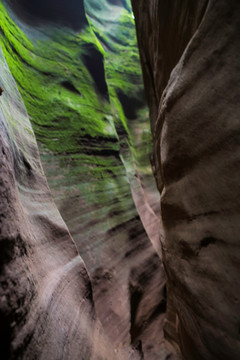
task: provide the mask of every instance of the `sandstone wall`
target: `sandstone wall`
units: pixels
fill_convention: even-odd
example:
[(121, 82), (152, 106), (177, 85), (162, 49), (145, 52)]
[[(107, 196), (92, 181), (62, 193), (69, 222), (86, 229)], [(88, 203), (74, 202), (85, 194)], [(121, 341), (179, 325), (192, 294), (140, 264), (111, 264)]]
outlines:
[(240, 43), (239, 39), (240, 5), (238, 1), (174, 1), (166, 2), (158, 0), (149, 2), (132, 0), (135, 16), (146, 89), (151, 113), (152, 130), (154, 139), (154, 161), (155, 175), (161, 195), (161, 209), (165, 236), (162, 242), (163, 257), (167, 276), (167, 294), (168, 310), (167, 323), (165, 328), (167, 337), (176, 348), (180, 348), (183, 358), (188, 360), (239, 359), (239, 302), (240, 298), (239, 273), (239, 185), (240, 171), (239, 162), (240, 154), (239, 147), (240, 111), (238, 98), (240, 94), (239, 81), (240, 70), (239, 65)]
[[(52, 13), (57, 1), (44, 1), (37, 3), (26, 1), (0, 1), (0, 43), (10, 69), (26, 106), (37, 141), (43, 167), (55, 202), (68, 228), (87, 269), (93, 293), (90, 305), (94, 305), (95, 311), (84, 310), (88, 322), (93, 314), (99, 319), (113, 347), (126, 356), (139, 357), (132, 348), (141, 348), (147, 358), (158, 359), (168, 355), (163, 346), (163, 323), (166, 306), (165, 293), (165, 279), (162, 263), (158, 255), (160, 251), (159, 235), (159, 194), (154, 186), (149, 159), (149, 150), (152, 146), (148, 115), (143, 94), (143, 87), (135, 34), (134, 22), (129, 1), (84, 1), (88, 19), (79, 27), (73, 20), (82, 14), (72, 10), (75, 0), (67, 2), (64, 14), (62, 10), (63, 1), (59, 2), (56, 12)], [(70, 302), (52, 320), (54, 324), (63, 324), (70, 308), (82, 303), (83, 296), (75, 288), (69, 298), (78, 296), (75, 305)], [(95, 327), (95, 319), (91, 325), (86, 325), (90, 335), (86, 335), (86, 343), (90, 342), (90, 348), (99, 346), (98, 340), (92, 339), (91, 332)], [(41, 212), (45, 213), (45, 221), (52, 221), (52, 214), (47, 212), (40, 196), (33, 207), (41, 206)], [(42, 255), (37, 251), (36, 260), (49, 274), (48, 259), (41, 263)], [(51, 335), (55, 342), (63, 342), (53, 328)], [(62, 248), (51, 252), (56, 261)], [(83, 345), (77, 341), (76, 357)], [(58, 356), (66, 356), (60, 346)], [(92, 349), (89, 354), (81, 355), (87, 360), (92, 354)], [(76, 332), (82, 332), (82, 319)], [(32, 350), (31, 356), (40, 357), (42, 353), (37, 354)], [(30, 307), (24, 316), (32, 316)], [(44, 255), (48, 250), (48, 239), (45, 250), (42, 245)], [(39, 320), (45, 314), (39, 310)], [(83, 9), (83, 2), (79, 0), (78, 5)], [(17, 122), (11, 112), (12, 123)], [(39, 341), (46, 335), (44, 329)], [(50, 242), (54, 239), (55, 225)], [(14, 295), (9, 289), (9, 299)], [(81, 286), (82, 279), (80, 275), (78, 279)], [(53, 302), (57, 306), (57, 300), (53, 297)], [(73, 340), (69, 337), (67, 341), (71, 344)], [(10, 218), (7, 226), (12, 227)], [(73, 348), (71, 357), (76, 355)], [(7, 84), (3, 83), (4, 93)], [(40, 237), (36, 231), (37, 242)], [(7, 97), (2, 97), (4, 104)], [(24, 131), (19, 124), (19, 131)], [(15, 324), (11, 331), (15, 331)]]
[(4, 90), (0, 98), (0, 147), (1, 151), (0, 164), (0, 245), (1, 249), (0, 290), (0, 326), (1, 344), (0, 351), (2, 359), (56, 359), (60, 358), (69, 359), (112, 359), (117, 357), (108, 340), (104, 337), (100, 323), (96, 320), (92, 294), (92, 288), (87, 271), (66, 226), (61, 217), (54, 203), (43, 172), (35, 139), (26, 110), (3, 55), (0, 50), (0, 65), (1, 69), (0, 80), (1, 86)]

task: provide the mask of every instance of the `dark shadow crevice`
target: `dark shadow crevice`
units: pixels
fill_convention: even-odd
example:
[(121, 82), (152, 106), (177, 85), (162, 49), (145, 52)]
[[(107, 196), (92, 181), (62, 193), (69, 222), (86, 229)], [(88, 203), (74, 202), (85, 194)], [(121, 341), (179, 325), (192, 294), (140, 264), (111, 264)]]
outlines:
[(104, 58), (100, 51), (96, 48), (94, 44), (85, 44), (83, 47), (83, 54), (82, 56), (83, 62), (90, 74), (94, 81), (95, 86), (97, 91), (102, 97), (108, 101), (109, 101), (108, 87), (107, 86), (105, 75), (104, 62)]
[(50, 23), (62, 25), (69, 27), (75, 30), (79, 30), (83, 28), (87, 23), (87, 19), (85, 13), (84, 4), (84, 0), (67, 0), (69, 1), (61, 0), (18, 0), (6, 0), (6, 1), (16, 13), (19, 17), (27, 23), (32, 25), (36, 25), (44, 23)]

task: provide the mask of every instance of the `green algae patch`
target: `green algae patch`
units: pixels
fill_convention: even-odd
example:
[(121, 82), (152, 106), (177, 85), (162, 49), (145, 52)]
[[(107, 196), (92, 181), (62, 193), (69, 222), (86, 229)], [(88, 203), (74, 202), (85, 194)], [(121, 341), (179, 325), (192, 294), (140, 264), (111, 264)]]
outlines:
[[(102, 101), (96, 92), (93, 79), (84, 65), (82, 59), (82, 49), (84, 44), (89, 45), (90, 41), (97, 50), (103, 52), (101, 45), (88, 26), (83, 33), (76, 34), (68, 30), (48, 27), (44, 31), (44, 37), (40, 36), (43, 29), (39, 29), (39, 35), (35, 30), (35, 37), (31, 42), (20, 28), (16, 27), (1, 2), (0, 7), (0, 20), (2, 35), (0, 41), (9, 66), (18, 85), (33, 125), (38, 141), (42, 142), (51, 150), (59, 153), (64, 152), (76, 152), (82, 148), (80, 139), (86, 136), (89, 138), (106, 137), (106, 142), (115, 141), (116, 134), (108, 120), (108, 116), (111, 112), (111, 105), (106, 101)], [(116, 144), (112, 143), (112, 148), (117, 149)]]
[[(134, 23), (129, 0), (127, 8), (112, 6), (106, 1), (88, 0), (86, 4), (88, 24), (85, 28), (78, 32), (65, 28), (44, 25), (33, 28), (15, 19), (13, 14), (0, 2), (0, 43), (12, 73), (17, 83), (28, 112), (39, 146), (42, 163), (57, 205), (69, 227), (83, 255), (86, 248), (92, 246), (93, 234), (99, 234), (99, 243), (108, 237), (107, 233), (113, 226), (121, 226), (127, 229), (126, 223), (138, 217), (131, 193), (131, 183), (137, 168), (144, 173), (149, 173), (148, 154), (150, 150), (150, 132), (143, 91), (142, 79)], [(122, 237), (128, 239), (127, 230), (122, 230)], [(80, 233), (85, 233), (86, 241)]]
[[(121, 144), (116, 142), (128, 137), (128, 143), (132, 142), (123, 102), (123, 95), (128, 99), (139, 99), (142, 95), (142, 81), (135, 33), (134, 22), (131, 12), (124, 9), (120, 14), (116, 14), (114, 27), (94, 22), (89, 15), (89, 25), (82, 31), (77, 33), (65, 28), (60, 28), (48, 26), (32, 30), (30, 26), (24, 25), (21, 30), (9, 16), (7, 11), (2, 3), (0, 3), (0, 20), (2, 36), (0, 40), (3, 51), (23, 98), (31, 120), (37, 139), (53, 152), (75, 154), (83, 151), (87, 144), (91, 144), (87, 150), (93, 149), (100, 154), (101, 148), (115, 152), (120, 150)], [(102, 73), (106, 83), (106, 91), (109, 100), (102, 98), (96, 88), (96, 81), (84, 62), (84, 56), (91, 60), (91, 54), (101, 56), (103, 60)], [(103, 19), (106, 15), (104, 2), (97, 3), (93, 2), (95, 7), (101, 7)], [(106, 45), (113, 51), (105, 50)]]

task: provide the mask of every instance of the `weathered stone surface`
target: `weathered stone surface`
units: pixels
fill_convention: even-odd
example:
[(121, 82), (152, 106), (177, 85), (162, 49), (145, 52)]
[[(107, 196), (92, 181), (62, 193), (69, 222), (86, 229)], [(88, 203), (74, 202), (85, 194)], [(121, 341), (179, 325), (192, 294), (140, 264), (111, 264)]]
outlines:
[[(91, 280), (96, 314), (115, 349), (126, 357), (138, 357), (132, 346), (140, 350), (147, 359), (158, 360), (168, 354), (163, 347), (163, 324), (165, 308), (165, 283), (162, 264), (156, 253), (160, 251), (159, 244), (159, 195), (153, 185), (149, 161), (150, 131), (143, 95), (143, 88), (136, 44), (134, 23), (128, 1), (85, 1), (89, 22), (81, 32), (59, 26), (59, 19), (45, 19), (38, 14), (37, 26), (33, 24), (36, 14), (29, 18), (29, 7), (26, 18), (14, 9), (4, 5), (10, 1), (0, 2), (0, 26), (2, 31), (0, 40), (4, 53), (24, 99), (38, 141), (42, 163), (56, 204), (67, 225), (86, 266)], [(96, 339), (96, 349), (100, 345)]]
[(161, 194), (161, 206), (165, 237), (162, 241), (163, 256), (167, 277), (167, 290), (168, 314), (166, 331), (171, 341), (180, 347), (183, 358), (189, 360), (238, 359), (240, 351), (239, 346), (239, 304), (240, 298), (239, 273), (239, 199), (240, 157), (238, 136), (240, 110), (239, 106), (240, 44), (239, 37), (240, 15), (240, 5), (238, 1), (219, 1), (173, 2), (153, 1), (149, 2), (132, 0), (136, 18), (138, 36), (146, 87), (151, 111), (152, 127), (155, 145), (155, 163), (156, 177)]
[[(2, 55), (0, 76), (3, 93), (0, 97), (1, 112), (0, 205), (1, 243), (0, 293), (1, 349), (6, 359), (136, 359), (144, 356), (148, 360), (171, 358), (162, 345), (166, 294), (158, 241), (159, 230), (167, 278), (167, 313), (165, 335), (186, 360), (239, 359), (239, 287), (238, 280), (239, 258), (238, 243), (239, 185), (239, 152), (238, 148), (239, 116), (239, 24), (240, 5), (235, 0), (163, 1), (132, 0), (136, 18), (136, 23), (155, 146), (153, 164), (158, 187), (161, 192), (161, 207), (164, 232), (160, 231), (158, 201), (144, 159), (135, 154), (143, 146), (144, 118), (139, 111), (143, 99), (136, 54), (128, 55), (123, 46), (132, 46), (125, 31), (131, 29), (129, 1), (90, 1), (85, 2), (91, 26), (84, 20), (85, 27), (72, 25), (71, 30), (59, 27), (60, 22), (71, 26), (60, 17), (44, 20), (44, 27), (38, 12), (38, 29), (26, 24), (12, 13), (9, 17), (1, 1), (1, 45), (28, 108), (40, 146), (44, 166), (57, 204), (68, 225), (89, 272), (91, 280), (65, 225), (54, 204), (42, 170), (34, 137), (25, 109)], [(96, 318), (97, 314), (110, 341), (105, 337)], [(51, 26), (46, 25), (46, 20), (53, 22)], [(99, 66), (93, 68), (95, 58)], [(109, 54), (114, 57), (114, 67)]]
[(0, 65), (1, 69), (0, 82), (4, 91), (0, 99), (0, 142), (1, 146), (0, 169), (0, 245), (1, 249), (0, 296), (0, 311), (1, 359), (12, 359), (113, 359), (118, 357), (114, 352), (108, 340), (103, 336), (100, 323), (96, 320), (92, 296), (91, 284), (84, 264), (78, 253), (71, 237), (54, 203), (41, 167), (36, 141), (24, 106), (19, 93), (5, 61), (2, 52), (0, 52)]

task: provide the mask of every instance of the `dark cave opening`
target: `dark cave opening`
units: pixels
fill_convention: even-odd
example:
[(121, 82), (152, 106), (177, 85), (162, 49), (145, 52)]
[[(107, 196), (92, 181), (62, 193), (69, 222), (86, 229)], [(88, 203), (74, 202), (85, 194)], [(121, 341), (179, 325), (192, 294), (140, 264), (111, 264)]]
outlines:
[(109, 101), (109, 98), (108, 89), (105, 76), (104, 61), (103, 55), (101, 53), (93, 44), (86, 44), (84, 47), (84, 51), (82, 56), (83, 62), (93, 79), (95, 84), (96, 89), (100, 95), (104, 98)]
[(125, 115), (129, 120), (138, 118), (137, 117), (137, 112), (142, 105), (143, 104), (144, 104), (142, 93), (141, 96), (139, 98), (133, 97), (131, 97), (123, 93), (122, 91), (118, 90), (117, 93), (117, 95), (122, 106)]
[(140, 332), (140, 328), (136, 323), (136, 319), (137, 311), (143, 295), (143, 292), (140, 287), (134, 286), (131, 283), (129, 288), (130, 292), (130, 299), (131, 319), (131, 325), (130, 329), (131, 343), (134, 344)]
[(38, 1), (34, 0), (8, 0), (7, 3), (15, 10), (18, 15), (22, 17), (24, 21), (33, 24), (51, 22), (49, 23), (59, 24), (71, 27), (75, 30), (79, 30), (87, 24), (87, 20), (85, 15), (84, 2), (83, 0), (67, 0), (69, 1), (61, 0), (44, 0)]

